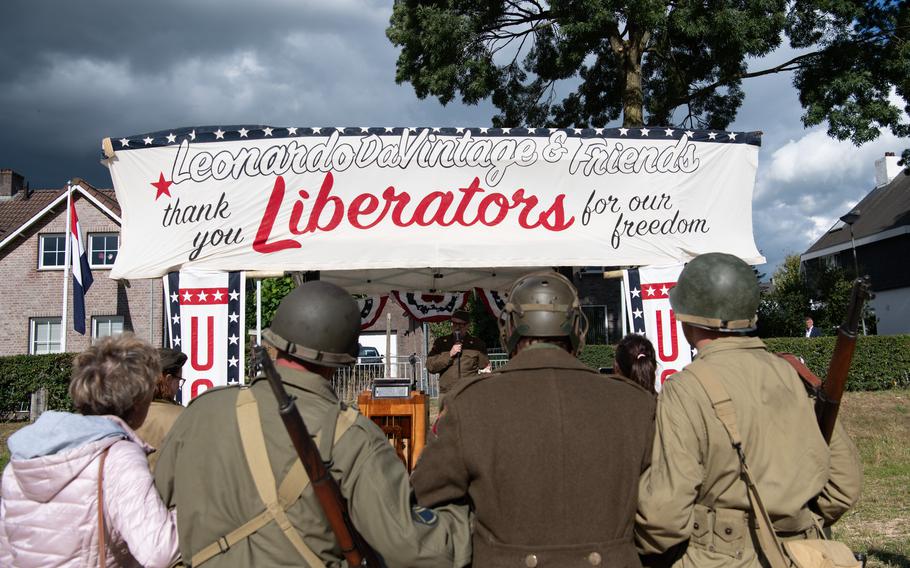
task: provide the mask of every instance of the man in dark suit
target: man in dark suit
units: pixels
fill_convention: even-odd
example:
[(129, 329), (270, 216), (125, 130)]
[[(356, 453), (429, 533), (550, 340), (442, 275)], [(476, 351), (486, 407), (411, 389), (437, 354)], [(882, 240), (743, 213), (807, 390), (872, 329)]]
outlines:
[(807, 316), (805, 320), (806, 331), (805, 332), (805, 337), (817, 337), (821, 336), (820, 331), (814, 327), (814, 322), (812, 318)]

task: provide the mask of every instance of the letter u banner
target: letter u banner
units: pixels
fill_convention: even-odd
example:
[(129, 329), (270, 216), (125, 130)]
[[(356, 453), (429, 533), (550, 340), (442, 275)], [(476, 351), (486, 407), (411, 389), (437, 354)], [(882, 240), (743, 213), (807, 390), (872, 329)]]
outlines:
[(692, 359), (692, 352), (683, 334), (681, 322), (677, 321), (670, 305), (668, 292), (676, 285), (683, 263), (666, 266), (648, 266), (624, 271), (624, 289), (629, 327), (633, 332), (644, 336), (653, 343), (657, 359), (656, 388), (659, 391), (664, 381), (673, 374), (683, 369)]
[(241, 383), (244, 368), (245, 290), (243, 272), (227, 272), (192, 269), (185, 269), (178, 272), (170, 272), (163, 278), (167, 321), (171, 348), (180, 350), (188, 356), (181, 375), (186, 379), (178, 399), (184, 404), (213, 387)]

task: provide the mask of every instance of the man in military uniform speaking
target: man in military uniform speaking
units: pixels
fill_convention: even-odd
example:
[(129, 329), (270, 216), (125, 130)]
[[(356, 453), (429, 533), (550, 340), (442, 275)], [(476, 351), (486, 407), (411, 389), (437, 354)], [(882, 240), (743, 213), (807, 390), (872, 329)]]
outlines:
[(813, 404), (796, 372), (785, 360), (768, 352), (762, 340), (743, 335), (755, 328), (759, 295), (757, 278), (750, 266), (735, 256), (713, 252), (697, 256), (684, 269), (670, 295), (671, 305), (689, 343), (699, 351), (695, 360), (663, 385), (659, 399), (652, 462), (640, 481), (636, 536), (640, 552), (647, 554), (663, 553), (674, 547), (675, 566), (707, 568), (716, 567), (757, 567), (766, 565), (753, 543), (757, 541), (752, 511), (738, 453), (714, 408), (707, 390), (722, 386), (731, 402), (745, 458), (760, 497), (780, 538), (817, 538), (816, 518), (826, 525), (834, 522), (858, 500), (862, 479), (858, 453), (839, 423), (828, 447), (816, 422)]
[(500, 324), (502, 345), (512, 357), (508, 364), (494, 372), (464, 379), (453, 389), (437, 427), (438, 437), (429, 441), (420, 458), (411, 479), (419, 504), (428, 507), (469, 500), (475, 508), (473, 568), (504, 567), (548, 567), (569, 568), (599, 566), (627, 567), (640, 565), (632, 539), (638, 480), (647, 463), (653, 435), (654, 396), (628, 379), (603, 377), (578, 361), (575, 355), (583, 346), (587, 326), (575, 289), (567, 279), (554, 272), (528, 275), (514, 283)]
[[(157, 487), (168, 507), (176, 506), (180, 546), (184, 560), (194, 567), (307, 566), (342, 566), (343, 556), (280, 417), (277, 402), (266, 378), (255, 380), (249, 387), (212, 389), (194, 400), (178, 419), (165, 444), (155, 472)], [(277, 351), (276, 367), (288, 392), (297, 399), (297, 406), (349, 508), (353, 524), (389, 566), (461, 567), (470, 562), (469, 520), (464, 506), (429, 511), (413, 505), (406, 469), (377, 425), (339, 402), (329, 382), (335, 369), (357, 362), (360, 312), (352, 297), (337, 286), (320, 281), (303, 284), (282, 300), (270, 328), (262, 335)]]
[(451, 334), (436, 339), (426, 361), (426, 368), (430, 373), (440, 373), (439, 382), (440, 397), (444, 398), (460, 379), (472, 377), (482, 370), (487, 371), (491, 369), (484, 342), (478, 338), (471, 336), (468, 330), (470, 319), (469, 313), (464, 310), (454, 310), (451, 320), (453, 330)]

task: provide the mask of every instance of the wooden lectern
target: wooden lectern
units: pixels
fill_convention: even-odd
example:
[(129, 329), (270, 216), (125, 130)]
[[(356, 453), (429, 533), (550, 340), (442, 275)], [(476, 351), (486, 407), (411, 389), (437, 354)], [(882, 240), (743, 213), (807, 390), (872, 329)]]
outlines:
[(395, 450), (406, 466), (408, 471), (411, 472), (426, 442), (428, 415), (428, 395), (411, 390), (409, 397), (391, 398), (374, 398), (372, 391), (363, 391), (358, 397), (358, 405), (360, 413), (378, 425), (387, 436)]

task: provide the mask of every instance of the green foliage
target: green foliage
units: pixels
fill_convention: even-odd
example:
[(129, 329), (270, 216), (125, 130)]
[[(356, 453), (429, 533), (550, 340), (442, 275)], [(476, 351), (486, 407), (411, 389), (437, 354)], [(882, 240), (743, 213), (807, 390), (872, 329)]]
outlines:
[[(471, 316), (469, 330), (470, 334), (481, 339), (488, 348), (500, 347), (498, 325), (494, 317), (489, 314), (481, 299), (472, 293), (469, 297), (466, 308)], [(432, 323), (428, 324), (433, 339), (453, 333), (450, 321)]]
[(23, 355), (0, 357), (0, 411), (6, 412), (17, 410), (22, 403), (29, 403), (31, 394), (43, 386), (47, 388), (48, 396), (47, 405), (49, 409), (72, 410), (72, 405), (67, 392), (71, 375), (72, 363), (75, 353), (60, 353), (45, 355)]
[[(468, 105), (490, 98), (499, 111), (492, 121), (495, 126), (603, 126), (623, 114), (625, 126), (678, 123), (716, 129), (727, 128), (743, 102), (743, 79), (794, 70), (806, 126), (828, 121), (829, 135), (859, 144), (878, 137), (880, 127), (906, 137), (910, 126), (889, 98), (892, 87), (905, 102), (910, 94), (910, 9), (907, 2), (896, 0), (753, 0), (704, 2), (699, 0), (620, 2), (589, 2), (574, 0), (488, 2), (484, 0), (403, 0), (395, 2), (386, 36), (402, 50), (397, 62), (396, 81), (411, 83), (419, 99), (434, 95), (444, 105), (459, 96)], [(748, 69), (747, 62), (778, 49), (785, 37), (801, 54), (786, 62), (766, 69)]]
[(578, 357), (581, 362), (595, 370), (597, 370), (602, 367), (613, 367), (615, 347), (611, 345), (586, 345)]
[[(910, 334), (897, 336), (859, 336), (848, 377), (847, 389), (853, 391), (874, 391), (910, 387)], [(824, 378), (832, 356), (836, 337), (807, 338), (803, 337), (786, 337), (784, 338), (767, 338), (763, 340), (770, 351), (792, 353), (804, 359), (807, 366), (819, 377)], [(609, 367), (613, 365), (614, 345), (587, 345), (578, 358), (584, 363), (595, 370), (601, 367)]]
[[(803, 336), (805, 332), (805, 317), (813, 317), (815, 327), (825, 335), (834, 335), (838, 326), (844, 321), (849, 305), (852, 287), (852, 282), (841, 268), (823, 266), (812, 271), (811, 277), (802, 272), (798, 255), (789, 255), (775, 272), (772, 280), (773, 286), (771, 290), (762, 294), (758, 312), (758, 336), (765, 337)], [(867, 305), (864, 314), (868, 332), (872, 333), (875, 329), (875, 318)]]
[[(910, 334), (896, 336), (859, 336), (848, 377), (847, 389), (854, 391), (871, 391), (910, 386)], [(796, 338), (768, 338), (763, 340), (772, 352), (790, 352), (803, 358), (810, 369), (817, 375), (824, 378), (836, 342), (836, 337), (826, 337), (812, 338), (800, 337)]]
[[(262, 328), (264, 329), (269, 326), (281, 300), (296, 287), (293, 278), (288, 276), (277, 278), (267, 278), (262, 280)], [(256, 329), (256, 302), (254, 281), (250, 280), (246, 296), (246, 329)]]

